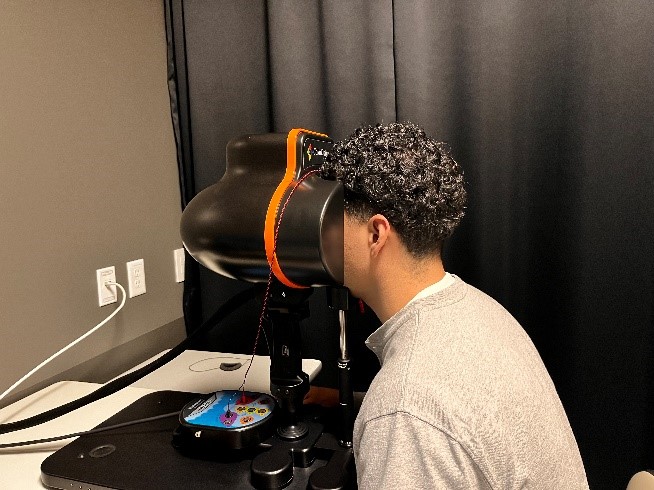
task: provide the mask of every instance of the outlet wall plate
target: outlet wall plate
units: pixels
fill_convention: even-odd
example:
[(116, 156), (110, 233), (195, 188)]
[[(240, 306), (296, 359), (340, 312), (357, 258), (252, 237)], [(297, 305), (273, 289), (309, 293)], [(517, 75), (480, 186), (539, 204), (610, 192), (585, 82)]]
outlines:
[(116, 282), (115, 267), (111, 266), (96, 270), (96, 277), (98, 297), (98, 303), (100, 307), (117, 302), (117, 289), (115, 285), (107, 286), (106, 282)]
[(183, 248), (179, 248), (174, 250), (175, 275), (175, 280), (179, 283), (185, 281), (185, 253)]
[(129, 295), (130, 298), (141, 295), (146, 293), (146, 284), (144, 263), (144, 259), (138, 259), (126, 263), (127, 271)]

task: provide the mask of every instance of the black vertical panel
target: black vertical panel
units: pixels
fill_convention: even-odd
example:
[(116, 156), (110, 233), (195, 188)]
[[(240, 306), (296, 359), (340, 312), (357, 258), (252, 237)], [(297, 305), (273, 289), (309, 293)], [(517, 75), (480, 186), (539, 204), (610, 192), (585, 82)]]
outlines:
[[(187, 0), (183, 2), (186, 46), (194, 174), (197, 192), (218, 181), (225, 171), (225, 150), (227, 142), (237, 136), (252, 133), (264, 133), (269, 131), (268, 73), (265, 1), (213, 1)], [(196, 348), (232, 352), (251, 352), (258, 322), (258, 303), (254, 301), (226, 320), (223, 324), (197, 343)], [(205, 320), (223, 303), (237, 292), (247, 288), (248, 284), (220, 276), (201, 267), (201, 284), (203, 315)], [(265, 345), (262, 341), (261, 350), (265, 353)]]
[(318, 2), (306, 0), (269, 2), (271, 79), (273, 117), (275, 130), (284, 131), (299, 126), (322, 131), (337, 139), (343, 138), (360, 125), (395, 120), (391, 1), (373, 2), (360, 1), (348, 2), (346, 9), (341, 2)]
[(326, 107), (326, 99), (323, 81), (325, 67), (322, 50), (322, 27), (319, 3), (310, 1), (280, 2), (273, 1), (268, 3), (269, 32), (270, 80), (272, 108), (272, 118), (275, 131), (286, 132), (293, 128), (300, 127), (320, 132), (327, 133), (329, 116)]
[[(179, 0), (165, 0), (165, 17), (167, 48), (167, 76), (171, 107), (171, 116), (176, 145), (180, 185), (181, 207), (185, 208), (195, 194), (195, 175), (193, 163), (190, 112), (186, 58), (186, 46), (183, 3)], [(185, 278), (182, 304), (187, 333), (194, 330), (202, 323), (202, 305), (200, 287), (200, 267), (186, 252), (185, 269), (184, 274)]]
[(391, 122), (396, 120), (395, 105), (395, 81), (393, 47), (392, 0), (373, 1), (350, 1), (345, 9), (342, 2), (322, 2), (322, 19), (324, 35), (323, 46), (325, 65), (325, 82), (327, 106), (331, 118), (330, 125), (335, 138), (340, 139), (346, 137), (357, 127), (382, 122)]
[(190, 130), (190, 121), (188, 87), (186, 64), (186, 48), (184, 27), (183, 4), (172, 0), (165, 0), (165, 13), (167, 48), (167, 75), (171, 107), (171, 117), (176, 145), (180, 184), (181, 206), (185, 207), (195, 194), (195, 186), (192, 159), (192, 150)]
[(243, 134), (268, 132), (268, 83), (266, 21), (265, 1), (216, 1), (188, 0), (184, 2), (191, 118), (193, 131), (193, 149), (196, 182), (198, 191), (218, 181), (225, 171), (225, 146), (230, 139)]

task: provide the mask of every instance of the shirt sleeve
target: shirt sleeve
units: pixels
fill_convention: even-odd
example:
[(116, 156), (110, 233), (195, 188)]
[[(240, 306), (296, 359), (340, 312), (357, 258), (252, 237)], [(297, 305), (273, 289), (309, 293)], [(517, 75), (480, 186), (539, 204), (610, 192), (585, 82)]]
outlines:
[(355, 455), (358, 485), (360, 490), (374, 490), (407, 488), (418, 489), (491, 489), (487, 479), (464, 448), (456, 441), (435, 427), (415, 417), (405, 413), (395, 413), (368, 421), (365, 425)]

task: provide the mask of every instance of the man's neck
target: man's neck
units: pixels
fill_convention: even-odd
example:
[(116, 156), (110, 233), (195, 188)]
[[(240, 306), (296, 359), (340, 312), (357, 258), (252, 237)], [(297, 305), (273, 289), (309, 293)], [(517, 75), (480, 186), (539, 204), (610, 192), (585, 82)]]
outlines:
[(387, 267), (379, 273), (376, 290), (367, 302), (381, 321), (385, 322), (403, 308), (421, 291), (427, 287), (440, 281), (446, 274), (440, 257), (432, 257), (427, 259), (418, 260), (411, 258), (405, 258), (403, 264), (397, 261), (389, 263)]

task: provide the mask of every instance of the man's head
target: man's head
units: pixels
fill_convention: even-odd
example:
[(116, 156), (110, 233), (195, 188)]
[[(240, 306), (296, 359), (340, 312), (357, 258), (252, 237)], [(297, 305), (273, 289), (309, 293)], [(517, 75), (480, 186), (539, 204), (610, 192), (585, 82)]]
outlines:
[(359, 128), (349, 138), (335, 144), (322, 168), (323, 177), (340, 180), (344, 187), (346, 217), (364, 223), (377, 214), (383, 215), (395, 230), (409, 254), (417, 259), (440, 254), (443, 239), (451, 235), (464, 215), (466, 196), (462, 171), (452, 157), (448, 145), (431, 139), (418, 125), (407, 123), (391, 123), (386, 125), (379, 125)]

